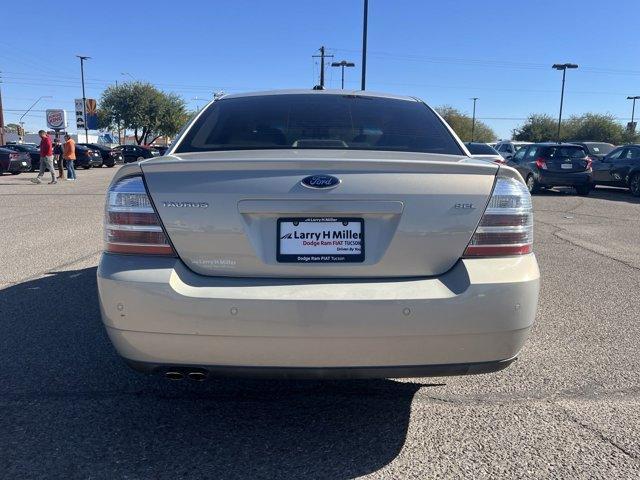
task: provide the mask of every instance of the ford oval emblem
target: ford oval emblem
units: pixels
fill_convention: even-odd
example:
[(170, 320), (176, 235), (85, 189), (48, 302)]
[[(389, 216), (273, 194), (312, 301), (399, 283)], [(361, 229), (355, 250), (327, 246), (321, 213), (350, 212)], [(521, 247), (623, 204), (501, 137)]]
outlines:
[(322, 189), (333, 188), (339, 185), (342, 181), (338, 178), (330, 175), (312, 175), (302, 179), (301, 183), (305, 186), (309, 188), (318, 189)]

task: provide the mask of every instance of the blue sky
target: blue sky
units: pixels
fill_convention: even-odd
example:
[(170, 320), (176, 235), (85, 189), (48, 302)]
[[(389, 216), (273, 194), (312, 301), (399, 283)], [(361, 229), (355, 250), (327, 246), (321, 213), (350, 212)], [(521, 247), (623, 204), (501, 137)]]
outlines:
[[(93, 57), (86, 65), (87, 96), (97, 98), (107, 85), (136, 78), (181, 95), (192, 109), (208, 100), (216, 89), (231, 92), (279, 88), (309, 88), (318, 81), (319, 68), (312, 56), (322, 44), (339, 60), (353, 60), (357, 67), (347, 71), (347, 88), (360, 88), (362, 0), (311, 0), (143, 2), (92, 2), (69, 0), (52, 9), (47, 2), (6, 2), (3, 13), (12, 21), (3, 21), (0, 36), (0, 66), (6, 122), (14, 122), (40, 95), (47, 95), (24, 120), (28, 129), (44, 127), (44, 108), (63, 108), (72, 113), (73, 99), (81, 96), (78, 53)], [(640, 37), (638, 30), (640, 0), (598, 1), (458, 1), (370, 0), (367, 89), (419, 96), (433, 106), (447, 104), (470, 113), (473, 96), (479, 97), (477, 115), (505, 139), (532, 112), (557, 115), (562, 74), (551, 69), (553, 62), (579, 63), (580, 69), (568, 72), (564, 115), (592, 112), (612, 113), (623, 122), (630, 120), (631, 105), (627, 95), (640, 95)], [(339, 69), (327, 68), (327, 86), (339, 87)]]

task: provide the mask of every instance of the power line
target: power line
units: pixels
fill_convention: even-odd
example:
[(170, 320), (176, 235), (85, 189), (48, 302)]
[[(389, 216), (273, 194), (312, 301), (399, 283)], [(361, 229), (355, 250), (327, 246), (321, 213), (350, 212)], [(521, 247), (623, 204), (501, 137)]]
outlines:
[[(548, 69), (548, 63), (543, 63), (517, 62), (501, 60), (495, 60), (471, 58), (445, 57), (438, 57), (410, 54), (399, 54), (391, 52), (377, 51), (372, 51), (368, 50), (367, 55), (383, 58), (413, 61), (420, 61), (430, 63), (438, 63), (496, 68), (517, 69), (529, 69), (544, 70)], [(630, 75), (635, 76), (640, 75), (640, 71), (603, 67), (591, 67), (587, 66), (580, 69), (593, 73), (624, 75)], [(335, 51), (355, 54), (359, 54), (362, 50), (352, 49), (333, 48)]]

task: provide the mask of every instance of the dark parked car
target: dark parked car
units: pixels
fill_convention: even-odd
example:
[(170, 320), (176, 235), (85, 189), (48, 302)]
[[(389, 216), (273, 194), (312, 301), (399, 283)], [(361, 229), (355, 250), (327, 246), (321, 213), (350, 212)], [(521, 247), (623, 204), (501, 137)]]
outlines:
[(544, 188), (551, 188), (555, 186), (566, 186), (573, 187), (579, 195), (588, 195), (592, 185), (592, 161), (588, 156), (586, 151), (581, 145), (562, 143), (539, 143), (530, 145), (517, 151), (513, 158), (508, 161), (508, 165), (517, 169), (525, 180), (530, 193), (535, 193)]
[(31, 163), (31, 170), (35, 171), (39, 170), (40, 164), (40, 152), (38, 146), (30, 144), (21, 144), (11, 143), (13, 144), (8, 144), (1, 147), (2, 148), (10, 149), (19, 152), (27, 153), (29, 155)]
[(93, 150), (97, 150), (101, 156), (103, 161), (103, 165), (110, 168), (112, 167), (117, 163), (124, 163), (124, 157), (120, 151), (110, 147), (103, 145), (92, 143), (79, 143), (78, 145), (86, 147)]
[(102, 157), (98, 151), (94, 149), (91, 149), (81, 145), (76, 145), (75, 150), (76, 159), (74, 165), (75, 168), (80, 168), (89, 169), (92, 167), (101, 167), (103, 163)]
[(7, 148), (0, 148), (0, 175), (6, 172), (15, 175), (31, 170), (31, 161), (28, 153), (15, 151)]
[(619, 147), (613, 150), (600, 161), (595, 161), (593, 167), (593, 181), (594, 185), (605, 185), (630, 188), (631, 193), (635, 196), (640, 196), (640, 145), (628, 145)]
[(129, 163), (139, 161), (157, 156), (158, 156), (158, 152), (151, 149), (147, 147), (138, 145), (121, 145), (115, 149), (121, 151), (124, 158), (124, 163)]
[(475, 142), (469, 142), (464, 144), (465, 145), (473, 158), (490, 161), (500, 164), (507, 162), (494, 148), (489, 145), (485, 143)]
[(582, 146), (587, 152), (589, 156), (592, 160), (600, 160), (617, 147), (613, 144), (601, 142), (575, 142), (569, 141), (569, 143)]

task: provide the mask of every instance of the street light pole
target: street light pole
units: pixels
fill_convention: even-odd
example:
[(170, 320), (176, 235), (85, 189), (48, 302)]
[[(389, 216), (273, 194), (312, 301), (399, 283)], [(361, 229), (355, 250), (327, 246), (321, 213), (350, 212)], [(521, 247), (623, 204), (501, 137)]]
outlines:
[(343, 60), (339, 62), (332, 62), (331, 65), (333, 67), (341, 67), (341, 88), (344, 89), (344, 72), (345, 67), (353, 67), (356, 65), (352, 62), (348, 62), (344, 60)]
[(478, 99), (478, 97), (472, 97), (473, 103), (473, 108), (472, 123), (471, 142), (475, 141), (474, 140), (475, 125), (476, 107), (476, 102)]
[(83, 65), (84, 61), (90, 59), (91, 57), (79, 55), (75, 55), (80, 59), (81, 71), (82, 90), (83, 110), (83, 116), (85, 135), (85, 140), (88, 144), (88, 132), (86, 120), (86, 97), (85, 93), (84, 72)]
[(640, 96), (628, 96), (627, 99), (633, 100), (632, 105), (631, 125), (631, 128), (634, 133), (635, 132), (634, 123), (635, 103), (637, 99), (640, 99)]
[(561, 139), (560, 137), (561, 133), (561, 124), (563, 105), (563, 100), (565, 83), (566, 71), (568, 69), (578, 69), (578, 64), (564, 63), (566, 64), (555, 64), (551, 67), (554, 69), (563, 71), (561, 95), (560, 106), (558, 124), (557, 138), (557, 142), (560, 143)]
[(362, 60), (362, 67), (361, 86), (361, 90), (364, 91), (366, 84), (366, 67), (367, 45), (367, 39), (368, 17), (368, 0), (364, 0), (363, 30), (363, 37)]

